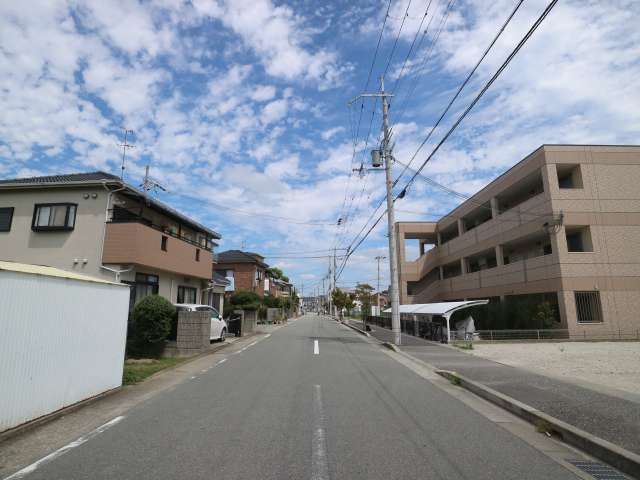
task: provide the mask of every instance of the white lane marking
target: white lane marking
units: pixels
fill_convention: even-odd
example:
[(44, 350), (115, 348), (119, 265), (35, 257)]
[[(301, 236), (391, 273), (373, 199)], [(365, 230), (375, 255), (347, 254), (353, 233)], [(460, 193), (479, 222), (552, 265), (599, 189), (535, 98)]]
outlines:
[(319, 353), (319, 345), (318, 340), (314, 340), (314, 349), (313, 353), (316, 355), (320, 354)]
[(195, 376), (191, 376), (190, 379), (194, 379), (198, 377)]
[(227, 358), (224, 358), (217, 362), (217, 365), (219, 365), (227, 361)]
[(326, 435), (324, 425), (324, 412), (322, 400), (321, 385), (314, 385), (313, 404), (313, 427), (312, 450), (311, 480), (328, 480), (329, 478), (326, 443)]
[(249, 344), (246, 348), (252, 347), (253, 346), (257, 344), (259, 342), (255, 341), (253, 343)]
[(33, 472), (41, 466), (68, 452), (68, 451), (81, 445), (102, 432), (115, 425), (125, 418), (124, 416), (118, 416), (87, 434), (68, 444), (37, 461), (4, 479), (5, 480), (12, 480), (19, 479)]
[(272, 335), (270, 334), (266, 334), (268, 335), (265, 335), (264, 339), (265, 337), (265, 339), (270, 337)]

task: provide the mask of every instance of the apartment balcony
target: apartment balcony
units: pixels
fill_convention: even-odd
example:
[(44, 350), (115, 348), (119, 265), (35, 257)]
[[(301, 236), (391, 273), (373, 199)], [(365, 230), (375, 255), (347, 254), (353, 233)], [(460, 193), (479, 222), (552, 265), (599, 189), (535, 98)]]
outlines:
[(107, 222), (104, 242), (103, 259), (103, 264), (132, 264), (170, 272), (182, 275), (207, 279), (211, 279), (213, 256), (211, 252), (196, 243), (157, 228), (142, 219), (136, 220), (128, 219), (124, 221), (115, 221)]

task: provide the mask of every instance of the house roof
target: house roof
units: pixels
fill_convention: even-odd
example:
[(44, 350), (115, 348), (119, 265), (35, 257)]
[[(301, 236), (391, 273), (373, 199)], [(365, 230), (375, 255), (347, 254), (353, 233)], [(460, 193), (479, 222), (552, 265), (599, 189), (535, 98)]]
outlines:
[(260, 256), (257, 254), (249, 252), (244, 252), (240, 250), (228, 250), (217, 254), (217, 263), (222, 264), (250, 263), (257, 264), (267, 269), (268, 265), (262, 261)]
[(73, 280), (105, 284), (121, 286), (129, 288), (127, 284), (113, 282), (97, 278), (79, 274), (47, 266), (27, 264), (14, 262), (0, 261), (0, 271), (8, 271), (36, 275), (63, 278)]
[(126, 193), (139, 197), (145, 197), (149, 204), (158, 210), (190, 227), (207, 233), (216, 239), (220, 239), (221, 235), (162, 202), (140, 191), (136, 188), (128, 184), (115, 175), (100, 171), (94, 172), (76, 173), (24, 178), (8, 179), (0, 180), (0, 190), (9, 189), (17, 189), (55, 187), (95, 186), (110, 185), (126, 189)]

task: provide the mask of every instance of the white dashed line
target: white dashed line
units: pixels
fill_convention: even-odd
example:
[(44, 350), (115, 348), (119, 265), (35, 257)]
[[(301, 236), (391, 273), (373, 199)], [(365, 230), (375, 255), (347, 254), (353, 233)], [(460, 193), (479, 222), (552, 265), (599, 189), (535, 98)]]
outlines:
[(318, 340), (314, 340), (314, 349), (313, 353), (316, 355), (319, 355), (319, 345)]
[(266, 334), (268, 335), (265, 335), (264, 339), (265, 337), (265, 339), (270, 337), (272, 335), (270, 334)]
[(249, 344), (246, 348), (252, 347), (253, 346), (257, 344), (259, 342), (255, 341), (253, 343)]
[(311, 480), (328, 480), (329, 478), (326, 443), (326, 435), (324, 427), (324, 414), (321, 391), (320, 385), (314, 385), (313, 406), (313, 427), (312, 450)]
[(227, 361), (227, 358), (225, 358), (217, 362), (217, 365), (219, 365)]
[(70, 450), (79, 446), (86, 442), (95, 436), (103, 432), (109, 428), (115, 425), (125, 418), (124, 416), (119, 416), (97, 428), (91, 432), (64, 446), (59, 449), (4, 479), (5, 480), (12, 480), (19, 479), (33, 472), (42, 465), (51, 461), (64, 454)]

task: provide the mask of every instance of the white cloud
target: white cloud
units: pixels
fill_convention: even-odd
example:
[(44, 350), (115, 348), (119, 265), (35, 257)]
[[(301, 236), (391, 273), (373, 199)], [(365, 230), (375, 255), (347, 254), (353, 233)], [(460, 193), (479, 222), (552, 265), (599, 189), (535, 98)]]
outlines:
[(251, 98), (256, 101), (261, 102), (270, 100), (274, 98), (276, 93), (275, 87), (268, 85), (260, 85), (256, 87), (255, 86), (251, 94)]
[(287, 115), (288, 107), (288, 101), (285, 99), (278, 99), (280, 100), (275, 100), (267, 104), (262, 110), (260, 118), (263, 125), (268, 125), (283, 119)]
[(328, 140), (332, 138), (334, 136), (345, 131), (345, 127), (337, 126), (339, 127), (334, 127), (329, 129), (322, 132), (321, 136), (324, 140)]

